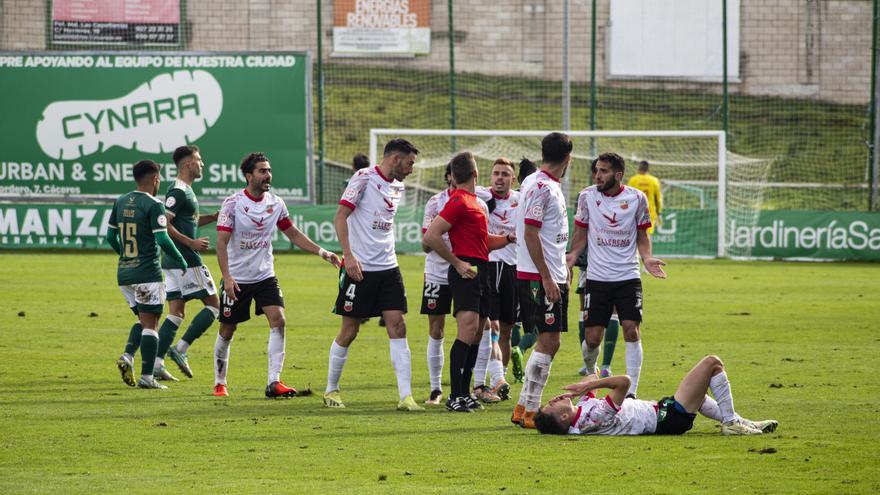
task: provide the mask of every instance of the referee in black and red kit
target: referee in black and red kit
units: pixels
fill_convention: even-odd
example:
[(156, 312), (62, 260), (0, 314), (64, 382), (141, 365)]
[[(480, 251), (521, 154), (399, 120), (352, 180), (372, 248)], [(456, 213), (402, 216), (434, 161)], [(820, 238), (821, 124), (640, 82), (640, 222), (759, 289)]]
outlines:
[[(489, 312), (489, 291), (491, 286), (488, 267), (488, 255), (490, 250), (498, 249), (516, 241), (514, 236), (497, 236), (488, 234), (488, 209), (485, 203), (474, 194), (478, 175), (475, 159), (470, 152), (461, 152), (451, 160), (451, 172), (457, 188), (450, 194), (448, 202), (430, 225), (423, 238), (423, 246), (427, 252), (434, 251), (449, 262), (448, 280), (453, 300), (458, 332), (450, 353), (451, 394), (446, 402), (447, 409), (456, 412), (471, 412), (482, 407), (468, 392), (482, 334)], [(441, 238), (447, 231), (452, 250), (448, 249)]]

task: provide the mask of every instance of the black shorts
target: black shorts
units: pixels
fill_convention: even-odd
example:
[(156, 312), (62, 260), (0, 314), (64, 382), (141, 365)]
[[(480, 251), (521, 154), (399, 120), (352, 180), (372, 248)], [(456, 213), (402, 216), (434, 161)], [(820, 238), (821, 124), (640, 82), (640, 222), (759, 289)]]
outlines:
[(672, 397), (665, 397), (656, 403), (658, 407), (657, 416), (657, 427), (654, 434), (669, 435), (679, 435), (683, 434), (691, 429), (696, 415), (695, 413), (688, 413), (685, 408)]
[(422, 301), (420, 313), (426, 315), (446, 315), (450, 313), (452, 304), (452, 294), (448, 284), (431, 283), (426, 281), (424, 284)]
[(541, 281), (525, 280), (517, 280), (521, 320), (526, 329), (530, 330), (536, 327), (539, 333), (550, 332), (567, 332), (568, 288), (566, 284), (558, 284), (561, 296), (560, 300), (556, 303), (551, 303), (546, 300), (545, 293)]
[(226, 296), (223, 280), (220, 284), (220, 294), (221, 308), (219, 319), (220, 323), (240, 323), (250, 319), (250, 311), (251, 301), (255, 302), (255, 315), (263, 314), (263, 306), (279, 306), (284, 307), (283, 295), (276, 277), (272, 277), (262, 281), (248, 284), (244, 283), (238, 284), (240, 290), (236, 294), (237, 300), (233, 301)]
[(587, 312), (586, 326), (597, 326), (606, 327), (615, 308), (620, 320), (642, 321), (642, 285), (640, 279), (632, 279), (627, 281), (609, 282), (587, 280), (584, 305)]
[(488, 266), (490, 287), (489, 293), (490, 297), (489, 310), (489, 319), (498, 321), (509, 324), (513, 324), (517, 319), (517, 306), (518, 302), (516, 282), (516, 267), (500, 261), (490, 262)]
[(407, 312), (407, 302), (404, 284), (399, 267), (386, 270), (369, 272), (362, 272), (363, 278), (360, 282), (356, 282), (350, 278), (344, 268), (341, 269), (339, 289), (334, 311), (336, 314), (360, 319), (381, 316), (382, 311), (398, 311)]
[(461, 259), (469, 263), (477, 269), (477, 276), (472, 279), (463, 279), (453, 266), (449, 266), (448, 274), (449, 286), (454, 304), (454, 315), (461, 311), (472, 311), (477, 313), (482, 317), (489, 317), (489, 294), (490, 290), (488, 262), (472, 258), (462, 257)]

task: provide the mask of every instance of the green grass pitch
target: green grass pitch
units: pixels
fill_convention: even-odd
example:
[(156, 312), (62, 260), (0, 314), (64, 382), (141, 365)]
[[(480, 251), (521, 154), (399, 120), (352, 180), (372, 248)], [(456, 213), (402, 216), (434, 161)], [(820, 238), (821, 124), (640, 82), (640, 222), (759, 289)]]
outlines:
[[(315, 396), (275, 401), (264, 400), (267, 324), (261, 316), (241, 326), (231, 351), (229, 399), (212, 398), (211, 358), (216, 325), (189, 351), (196, 376), (161, 391), (130, 389), (122, 383), (114, 366), (133, 319), (115, 285), (115, 260), (110, 254), (0, 254), (0, 493), (565, 493), (880, 493), (880, 387), (877, 382), (880, 343), (880, 265), (669, 260), (669, 279), (645, 281), (644, 364), (639, 392), (642, 399), (669, 395), (688, 368), (707, 352), (720, 355), (727, 365), (738, 411), (748, 418), (780, 420), (776, 434), (738, 438), (722, 437), (711, 421), (698, 417), (694, 430), (681, 437), (548, 437), (513, 427), (508, 420), (513, 405), (510, 401), (471, 415), (454, 415), (435, 407), (422, 415), (395, 412), (396, 388), (385, 332), (372, 320), (356, 339), (341, 383), (348, 410), (324, 410), (319, 396), (325, 382), (328, 350), (340, 322), (329, 311), (338, 286), (334, 270), (313, 256), (279, 254), (275, 263), (287, 303), (288, 335), (284, 380), (301, 388), (312, 386)], [(425, 356), (427, 321), (417, 315), (423, 258), (402, 255), (401, 263), (409, 292), (409, 340), (413, 355), (413, 389), (420, 402), (428, 392)], [(544, 398), (576, 379), (580, 360), (575, 327), (563, 339)], [(620, 345), (612, 368), (624, 372), (624, 349)], [(454, 323), (447, 327), (447, 354), (454, 335)], [(213, 255), (206, 260), (219, 279)], [(573, 303), (569, 321), (577, 321)]]

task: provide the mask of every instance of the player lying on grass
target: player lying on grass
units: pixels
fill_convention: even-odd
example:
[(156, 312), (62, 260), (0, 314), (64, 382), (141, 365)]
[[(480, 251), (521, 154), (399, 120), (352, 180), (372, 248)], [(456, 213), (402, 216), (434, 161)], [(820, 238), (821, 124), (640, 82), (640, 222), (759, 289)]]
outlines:
[[(753, 421), (742, 418), (735, 412), (730, 384), (722, 362), (717, 356), (710, 355), (703, 358), (681, 381), (673, 397), (665, 397), (658, 402), (625, 398), (630, 384), (630, 377), (622, 375), (599, 379), (596, 375), (591, 375), (581, 382), (563, 387), (570, 392), (553, 399), (539, 411), (534, 420), (536, 427), (541, 433), (566, 434), (636, 435), (649, 434), (681, 435), (691, 429), (697, 412), (721, 423), (721, 434), (726, 435), (751, 435), (773, 432), (779, 423), (775, 420)], [(608, 393), (602, 398), (596, 398), (592, 390), (607, 389)], [(571, 402), (574, 397), (578, 398), (577, 405)], [(706, 394), (710, 389), (714, 399)]]

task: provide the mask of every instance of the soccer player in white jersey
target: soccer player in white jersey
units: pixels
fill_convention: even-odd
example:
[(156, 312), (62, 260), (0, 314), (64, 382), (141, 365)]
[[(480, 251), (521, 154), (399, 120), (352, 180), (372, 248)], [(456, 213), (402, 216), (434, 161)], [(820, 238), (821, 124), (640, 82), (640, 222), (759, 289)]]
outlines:
[(295, 226), (290, 218), (284, 201), (269, 191), (272, 177), (269, 159), (263, 153), (251, 153), (242, 160), (240, 169), (247, 182), (246, 188), (224, 200), (217, 222), (217, 257), (222, 274), (220, 327), (214, 349), (215, 371), (214, 396), (228, 396), (227, 377), (231, 341), (238, 324), (249, 319), (251, 302), (255, 303), (255, 314), (266, 314), (270, 329), (268, 341), (268, 382), (265, 393), (267, 398), (296, 396), (297, 391), (283, 383), (280, 377), (285, 355), (285, 320), (283, 296), (274, 271), (272, 239), (276, 229), (281, 231), (294, 245), (321, 258), (337, 267), (341, 264), (336, 255), (321, 248)]
[(626, 169), (624, 159), (615, 153), (603, 153), (596, 159), (596, 184), (586, 188), (579, 194), (571, 251), (567, 261), (570, 268), (587, 243), (588, 259), (585, 299), (586, 323), (586, 343), (585, 362), (588, 374), (594, 374), (602, 336), (615, 308), (622, 326), (626, 350), (626, 370), (632, 381), (628, 395), (636, 396), (643, 355), (639, 326), (642, 319), (643, 298), (637, 247), (648, 273), (657, 278), (667, 277), (662, 268), (665, 263), (652, 255), (650, 239), (646, 231), (651, 225), (646, 196), (640, 190), (621, 184)]
[(568, 220), (566, 204), (560, 185), (569, 165), (573, 146), (570, 138), (566, 134), (553, 132), (542, 139), (542, 163), (540, 171), (528, 177), (522, 184), (516, 222), (517, 250), (517, 279), (521, 316), (525, 328), (538, 327), (538, 341), (526, 364), (524, 385), (511, 418), (512, 422), (526, 428), (534, 428), (534, 416), (540, 406), (543, 389), (548, 379), (552, 361), (560, 346), (561, 332), (567, 332), (568, 286), (568, 270), (565, 253), (568, 242)]
[[(439, 405), (442, 401), (442, 389), (441, 382), (444, 360), (444, 339), (446, 315), (451, 312), (452, 298), (447, 276), (449, 265), (437, 252), (430, 251), (425, 258), (424, 283), (420, 313), (428, 316), (429, 326), (429, 336), (427, 346), (427, 360), (431, 390), (426, 404)], [(448, 187), (430, 198), (426, 203), (423, 219), (422, 230), (423, 236), (431, 223), (447, 203), (451, 192), (455, 190), (455, 185), (451, 178), (451, 166), (447, 164), (444, 177)], [(449, 248), (448, 234), (442, 237)]]
[[(564, 387), (569, 393), (558, 396), (541, 409), (535, 420), (538, 432), (554, 434), (632, 435), (658, 434), (681, 435), (691, 429), (697, 412), (721, 423), (721, 434), (726, 435), (753, 435), (774, 432), (779, 423), (774, 420), (753, 421), (740, 417), (735, 410), (729, 381), (723, 363), (717, 356), (710, 355), (705, 357), (683, 378), (673, 396), (656, 401), (640, 400), (626, 397), (631, 379), (625, 375), (613, 376), (599, 379), (596, 375), (589, 375), (584, 381)], [(596, 398), (592, 390), (607, 389), (608, 393), (602, 398)], [(572, 403), (572, 398), (577, 398), (577, 405)], [(711, 391), (713, 397), (707, 396), (707, 391)]]
[(341, 329), (330, 346), (327, 384), (323, 400), (326, 407), (345, 408), (339, 392), (339, 381), (352, 343), (358, 334), (362, 318), (384, 316), (389, 341), (392, 364), (397, 378), (399, 397), (397, 409), (407, 411), (424, 411), (422, 407), (415, 403), (411, 390), (411, 355), (406, 336), (405, 314), (407, 310), (405, 290), (395, 252), (394, 219), (404, 191), (403, 181), (412, 171), (418, 149), (405, 139), (393, 139), (385, 145), (382, 161), (378, 166), (360, 170), (352, 177), (339, 203), (334, 223), (343, 253), (344, 272), (341, 276), (335, 310), (342, 318)]
[[(489, 256), (490, 301), (489, 306), (490, 331), (483, 334), (474, 371), (475, 393), (482, 401), (491, 403), (509, 399), (510, 386), (505, 379), (505, 371), (510, 359), (511, 343), (511, 329), (516, 320), (517, 307), (516, 266), (516, 244), (511, 244), (501, 249), (490, 251)], [(477, 186), (476, 191), (477, 196), (486, 202), (489, 208), (488, 232), (493, 235), (504, 236), (516, 234), (516, 212), (521, 192), (512, 189), (515, 174), (513, 162), (507, 158), (500, 157), (495, 160), (491, 172), (492, 187)], [(489, 384), (485, 383), (486, 371), (489, 371)]]

